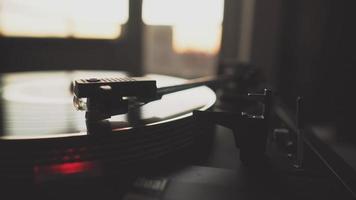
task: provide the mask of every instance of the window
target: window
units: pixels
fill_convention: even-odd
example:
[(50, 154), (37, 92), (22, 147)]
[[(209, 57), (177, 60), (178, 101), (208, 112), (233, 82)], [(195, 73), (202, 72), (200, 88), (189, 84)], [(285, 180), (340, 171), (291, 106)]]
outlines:
[[(67, 40), (67, 38), (81, 39), (85, 38), (98, 39), (114, 39), (120, 36), (122, 25), (128, 21), (129, 0), (0, 0), (0, 40), (3, 39), (1, 47), (4, 55), (9, 55), (0, 64), (12, 69), (18, 65), (20, 70), (23, 65), (40, 66), (39, 70), (49, 67), (57, 66), (61, 69), (65, 66), (82, 66), (86, 68), (94, 68), (98, 66), (110, 69), (122, 69), (121, 66), (141, 66), (140, 62), (132, 63), (129, 54), (135, 51), (128, 51), (133, 45), (124, 42), (120, 43), (121, 47), (116, 43), (109, 41), (89, 41)], [(194, 77), (213, 73), (220, 44), (223, 15), (223, 8), (224, 0), (143, 0), (142, 17), (144, 24), (144, 66), (147, 72), (161, 73), (186, 77)], [(28, 40), (17, 40), (16, 38), (31, 38)], [(44, 41), (43, 38), (50, 38)], [(56, 58), (61, 55), (60, 59)]]
[[(128, 18), (128, 0), (0, 0), (0, 34), (7, 36), (48, 37), (100, 38), (117, 38), (120, 34), (121, 30), (119, 25), (124, 24)], [(143, 19), (146, 24), (151, 25), (168, 25), (173, 27), (173, 47), (177, 52), (192, 51), (202, 51), (210, 53), (214, 53), (218, 50), (223, 10), (223, 0), (196, 0), (192, 1), (188, 0), (143, 0)]]
[(173, 30), (173, 47), (176, 52), (195, 51), (200, 51), (208, 53), (216, 53), (219, 48), (220, 42), (221, 27), (223, 15), (223, 0), (177, 0), (173, 1), (161, 0), (144, 0), (143, 5), (143, 21), (149, 25), (165, 25), (172, 26)]
[(145, 63), (148, 71), (168, 74), (172, 74), (185, 77), (193, 77), (211, 74), (215, 72), (217, 55), (220, 45), (223, 15), (224, 0), (220, 0), (162, 0), (143, 0), (143, 20), (146, 25), (145, 42), (146, 40), (145, 59)]
[(116, 38), (120, 35), (121, 29), (120, 25), (125, 23), (128, 18), (128, 0), (0, 0), (0, 34), (5, 36), (36, 37), (62, 37), (85, 38), (95, 38), (112, 39)]

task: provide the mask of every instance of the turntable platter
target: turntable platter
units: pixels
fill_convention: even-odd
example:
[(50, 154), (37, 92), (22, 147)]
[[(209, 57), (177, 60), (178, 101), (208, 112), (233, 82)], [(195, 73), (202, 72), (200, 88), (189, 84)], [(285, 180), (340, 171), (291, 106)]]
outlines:
[[(0, 135), (0, 139), (16, 139), (39, 138), (87, 135), (86, 130), (84, 112), (77, 112), (73, 106), (72, 100), (73, 96), (70, 90), (72, 80), (80, 78), (101, 77), (121, 77), (126, 75), (122, 72), (104, 71), (74, 71), (70, 72), (27, 72), (7, 74), (2, 76), (1, 98), (2, 122), (2, 132)], [(144, 105), (139, 111), (138, 119), (145, 125), (160, 123), (191, 115), (191, 111), (197, 109), (206, 109), (210, 107), (214, 104), (216, 98), (214, 92), (208, 88), (203, 86), (167, 95), (160, 100)], [(151, 74), (147, 77), (157, 80), (157, 87), (167, 86), (183, 82), (184, 79), (168, 76)], [(132, 115), (132, 112), (127, 114), (115, 116), (109, 120), (121, 123), (115, 123), (114, 129), (129, 128), (133, 126), (129, 119), (128, 115)]]
[[(216, 97), (212, 90), (204, 86), (194, 88), (166, 95), (161, 99), (131, 110), (126, 114), (114, 116), (109, 120), (100, 121), (99, 126), (95, 130), (96, 134), (88, 133), (87, 127), (92, 126), (85, 123), (85, 112), (75, 111), (72, 100), (71, 85), (72, 80), (82, 78), (96, 78), (125, 76), (124, 72), (102, 71), (73, 71), (69, 72), (26, 72), (6, 74), (1, 77), (0, 126), (0, 177), (42, 179), (75, 173), (82, 171), (96, 171), (99, 165), (100, 170), (108, 166), (117, 173), (119, 168), (136, 165), (145, 166), (151, 161), (159, 159), (180, 157), (184, 159), (193, 156), (194, 152), (204, 152), (210, 143), (213, 129), (210, 124), (201, 126), (201, 122), (192, 117), (192, 111), (197, 109), (207, 110), (215, 103)], [(157, 87), (169, 86), (184, 82), (184, 79), (168, 76), (151, 74), (146, 76), (157, 81)], [(171, 156), (185, 151), (186, 156)]]

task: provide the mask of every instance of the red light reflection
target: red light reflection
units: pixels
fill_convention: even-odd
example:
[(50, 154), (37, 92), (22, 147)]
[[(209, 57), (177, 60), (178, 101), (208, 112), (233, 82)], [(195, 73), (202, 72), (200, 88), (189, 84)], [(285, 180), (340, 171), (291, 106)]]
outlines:
[(70, 174), (82, 172), (88, 170), (92, 168), (92, 165), (88, 163), (84, 162), (74, 162), (72, 163), (66, 163), (52, 166), (53, 173), (54, 172), (64, 174)]
[(67, 174), (74, 174), (83, 172), (91, 170), (95, 169), (94, 168), (94, 164), (90, 162), (72, 162), (68, 163), (65, 163), (57, 164), (46, 166), (35, 166), (34, 168), (34, 172), (37, 174), (45, 174), (49, 175), (60, 174), (66, 175)]

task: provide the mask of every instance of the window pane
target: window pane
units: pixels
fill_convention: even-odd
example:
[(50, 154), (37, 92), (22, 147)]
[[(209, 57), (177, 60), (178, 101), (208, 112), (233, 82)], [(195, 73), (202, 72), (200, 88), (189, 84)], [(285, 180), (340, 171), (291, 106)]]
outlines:
[(126, 22), (128, 18), (128, 0), (0, 0), (0, 33), (6, 36), (18, 36), (41, 37), (67, 37), (69, 36), (83, 38), (81, 37), (98, 38), (115, 38), (119, 36), (120, 32), (120, 25)]
[(218, 52), (220, 45), (223, 15), (224, 0), (143, 0), (143, 20), (146, 25), (145, 44), (145, 61), (148, 71), (159, 73), (173, 74), (178, 76), (191, 77), (206, 75), (214, 73)]
[(189, 23), (194, 24), (221, 24), (223, 17), (223, 0), (143, 0), (143, 19), (146, 24), (153, 25), (170, 25), (185, 24)]
[(215, 53), (218, 49), (223, 16), (223, 0), (168, 0), (143, 0), (143, 21), (149, 25), (168, 25), (173, 27), (173, 49), (179, 52), (189, 50), (201, 50), (210, 53)]

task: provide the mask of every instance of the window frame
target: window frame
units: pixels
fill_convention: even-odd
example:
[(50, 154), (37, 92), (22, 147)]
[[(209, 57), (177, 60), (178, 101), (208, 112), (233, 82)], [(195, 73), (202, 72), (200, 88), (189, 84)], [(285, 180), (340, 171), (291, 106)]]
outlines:
[(142, 73), (142, 16), (142, 0), (129, 0), (129, 17), (127, 23), (122, 28), (122, 34), (116, 39), (92, 39), (70, 38), (50, 38), (12, 37), (6, 37), (0, 36), (0, 72), (32, 71), (45, 70), (64, 70), (87, 69), (120, 70), (130, 71), (133, 74), (138, 75)]

